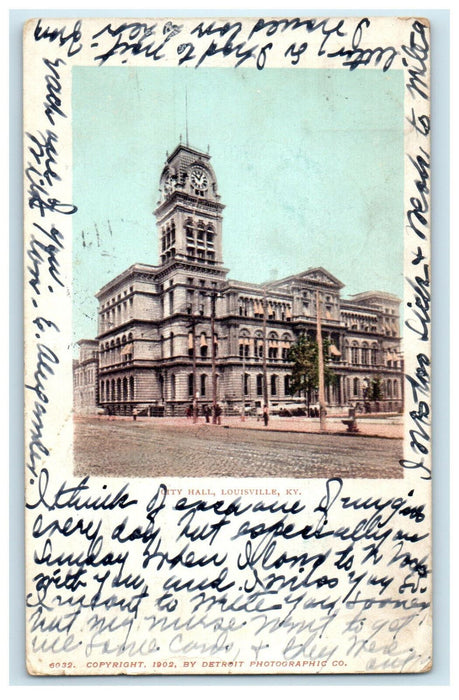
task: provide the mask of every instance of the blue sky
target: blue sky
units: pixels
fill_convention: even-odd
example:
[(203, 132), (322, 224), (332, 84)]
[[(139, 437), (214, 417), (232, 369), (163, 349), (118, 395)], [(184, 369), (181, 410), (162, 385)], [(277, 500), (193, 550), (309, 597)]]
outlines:
[(375, 288), (402, 295), (403, 275), (403, 78), (402, 71), (358, 70), (264, 69), (78, 67), (72, 68), (73, 147), (73, 201), (79, 208), (73, 218), (74, 302), (73, 324), (76, 338), (95, 336), (97, 303), (93, 295), (103, 284), (135, 262), (158, 264), (158, 247), (153, 211), (157, 202), (159, 178), (167, 151), (171, 152), (186, 132), (185, 87), (188, 95), (188, 132), (190, 145), (210, 152), (225, 207), (223, 225), (223, 256), (230, 278), (258, 282), (266, 280), (274, 268), (281, 278), (313, 266), (323, 266), (345, 284), (344, 295)]

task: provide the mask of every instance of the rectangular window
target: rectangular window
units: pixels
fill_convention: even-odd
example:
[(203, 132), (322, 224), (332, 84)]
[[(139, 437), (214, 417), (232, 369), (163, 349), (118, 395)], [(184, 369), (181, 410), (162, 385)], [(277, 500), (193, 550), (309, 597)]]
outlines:
[(261, 375), (257, 375), (257, 383), (256, 381), (257, 389), (257, 396), (262, 396), (263, 394), (263, 376)]

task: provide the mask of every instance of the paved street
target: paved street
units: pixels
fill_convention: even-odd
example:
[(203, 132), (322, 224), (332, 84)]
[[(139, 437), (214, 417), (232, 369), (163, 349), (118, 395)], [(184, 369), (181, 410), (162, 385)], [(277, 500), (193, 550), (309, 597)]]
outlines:
[[(288, 423), (288, 419), (271, 420), (268, 430), (252, 419), (242, 423), (237, 419), (224, 419), (222, 427), (201, 422), (195, 425), (185, 419), (161, 419), (139, 418), (136, 422), (126, 418), (88, 418), (75, 418), (75, 468), (78, 475), (93, 475), (135, 477), (214, 477), (327, 478), (335, 476), (354, 478), (402, 478), (402, 468), (397, 464), (402, 455), (402, 437), (372, 437), (370, 424), (358, 435), (345, 435), (343, 424), (328, 422), (330, 433), (320, 434), (315, 423), (302, 421), (303, 431), (298, 428), (298, 421)], [(401, 426), (384, 425), (379, 431), (401, 436)], [(378, 427), (373, 424), (373, 431)]]

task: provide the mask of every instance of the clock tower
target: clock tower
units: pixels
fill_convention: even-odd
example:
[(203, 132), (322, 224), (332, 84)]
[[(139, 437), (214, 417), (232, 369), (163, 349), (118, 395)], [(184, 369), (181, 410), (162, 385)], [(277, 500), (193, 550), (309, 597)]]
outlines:
[(167, 156), (160, 178), (159, 188), (160, 198), (155, 212), (159, 243), (159, 265), (166, 266), (172, 262), (203, 266), (208, 269), (222, 266), (222, 211), (224, 206), (220, 201), (215, 173), (210, 163), (210, 155), (180, 143), (171, 154)]

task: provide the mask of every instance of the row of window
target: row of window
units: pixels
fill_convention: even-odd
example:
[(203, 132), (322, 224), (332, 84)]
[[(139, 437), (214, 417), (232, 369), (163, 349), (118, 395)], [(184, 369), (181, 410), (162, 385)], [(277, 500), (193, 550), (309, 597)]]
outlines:
[[(264, 303), (262, 299), (243, 297), (239, 297), (238, 302), (238, 312), (241, 317), (263, 318), (264, 314)], [(267, 317), (271, 320), (291, 321), (291, 306), (285, 303), (266, 301), (266, 307)]]
[(187, 244), (192, 246), (213, 248), (214, 246), (215, 230), (212, 224), (205, 225), (203, 221), (201, 220), (196, 223), (190, 218), (187, 218), (185, 222), (185, 235)]
[(370, 348), (365, 344), (360, 348), (357, 343), (354, 343), (352, 347), (346, 347), (347, 361), (354, 365), (378, 365), (378, 349), (376, 345)]
[(132, 360), (133, 356), (133, 333), (126, 334), (110, 341), (106, 341), (100, 345), (100, 365), (101, 367), (128, 361)]
[(117, 302), (121, 301), (122, 297), (126, 297), (128, 294), (133, 292), (134, 288), (135, 287), (131, 286), (129, 287), (129, 291), (128, 293), (128, 289), (123, 290), (123, 292), (118, 294), (116, 297), (113, 297), (102, 304), (101, 307), (103, 309), (113, 305)]
[[(247, 358), (251, 357), (258, 358), (263, 358), (264, 354), (264, 343), (262, 338), (255, 338), (252, 343), (250, 342), (239, 339), (239, 356), (242, 358)], [(288, 354), (291, 344), (289, 341), (282, 342), (276, 341), (268, 341), (268, 359), (277, 359), (281, 358), (284, 362), (288, 360)]]
[(175, 244), (176, 238), (176, 230), (174, 221), (172, 219), (172, 222), (167, 224), (165, 228), (164, 226), (161, 231), (162, 251), (167, 250), (170, 246)]
[[(359, 322), (346, 320), (345, 324), (346, 328), (350, 330), (370, 332), (378, 333), (378, 327), (376, 323), (368, 323), (363, 321)], [(398, 336), (396, 323), (395, 323), (390, 326), (383, 324), (381, 331), (384, 335), (391, 337), (396, 337)]]
[(87, 369), (85, 370), (77, 370), (74, 375), (75, 385), (77, 387), (86, 386), (95, 382), (96, 374), (94, 369)]
[(362, 365), (367, 366), (383, 364), (390, 368), (398, 368), (399, 362), (396, 351), (386, 351), (383, 361), (378, 361), (379, 353), (378, 345), (373, 344), (371, 348), (364, 342), (361, 347), (355, 340), (351, 346), (345, 346), (345, 360), (354, 365)]
[(135, 400), (135, 378), (131, 376), (123, 378), (102, 380), (100, 383), (100, 401), (103, 402), (124, 401)]
[[(368, 381), (356, 377), (352, 379), (348, 377), (346, 379), (346, 388), (348, 397), (359, 398), (366, 398), (366, 394), (368, 389)], [(395, 379), (394, 380), (388, 379), (382, 381), (381, 386), (382, 394), (383, 398), (399, 398), (399, 381)]]
[[(129, 401), (135, 399), (135, 380), (133, 376), (120, 378), (100, 381), (100, 402)], [(359, 398), (365, 398), (368, 381), (357, 378), (345, 378), (348, 397)], [(251, 383), (255, 378), (255, 392), (258, 397), (263, 396), (263, 374), (259, 374), (254, 378), (245, 372), (243, 379), (244, 391), (244, 396), (249, 396), (253, 393)], [(384, 398), (399, 398), (399, 381), (388, 379), (383, 381), (381, 386)], [(270, 396), (275, 397), (279, 395), (279, 391), (281, 379), (277, 374), (271, 374), (268, 380)], [(210, 382), (208, 375), (202, 374), (197, 377), (199, 383), (198, 388), (200, 397), (204, 398), (208, 395)], [(283, 392), (286, 397), (290, 394), (291, 375), (283, 375)], [(194, 374), (190, 373), (187, 380), (189, 397), (194, 397)], [(173, 373), (170, 378), (171, 394), (171, 399), (176, 399), (176, 377)]]
[(117, 305), (106, 311), (102, 311), (100, 315), (101, 322), (103, 327), (110, 327), (121, 324), (123, 322), (128, 320), (132, 315), (133, 299), (132, 297), (119, 303)]
[[(279, 392), (279, 384), (280, 380), (279, 376), (274, 374), (269, 377), (269, 391), (271, 396), (278, 396)], [(208, 377), (205, 373), (198, 376), (199, 386), (198, 390), (200, 397), (206, 397), (208, 389)], [(258, 374), (255, 378), (255, 389), (256, 395), (261, 397), (263, 394), (263, 374)], [(243, 378), (244, 390), (244, 395), (251, 396), (251, 383), (253, 379), (249, 374), (245, 373)], [(188, 376), (188, 393), (189, 397), (194, 397), (194, 376), (191, 372)], [(285, 395), (289, 395), (291, 378), (288, 374), (283, 377), (283, 386)], [(171, 375), (171, 398), (175, 398), (175, 375)]]

